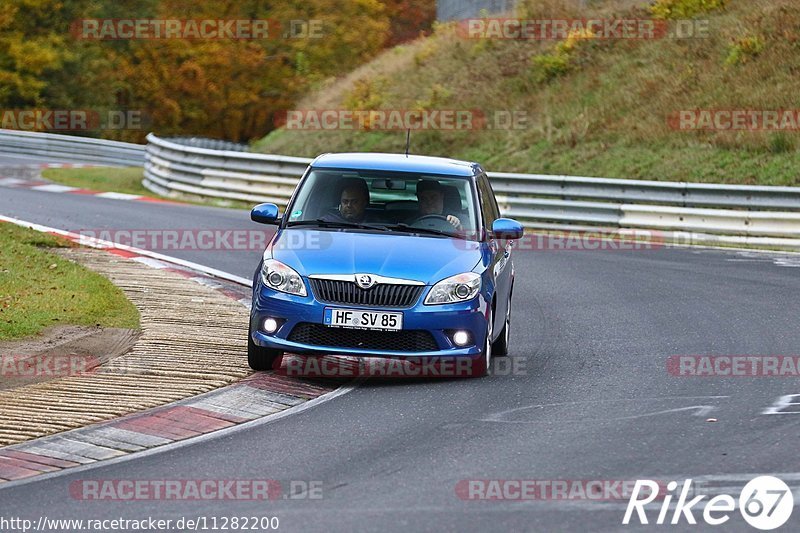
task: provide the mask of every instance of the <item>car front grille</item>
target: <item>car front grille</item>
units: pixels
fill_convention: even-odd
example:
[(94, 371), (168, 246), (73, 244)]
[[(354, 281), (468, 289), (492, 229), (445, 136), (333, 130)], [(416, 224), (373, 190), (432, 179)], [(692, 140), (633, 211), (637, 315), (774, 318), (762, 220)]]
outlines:
[(410, 307), (415, 304), (424, 288), (420, 285), (390, 284), (378, 284), (369, 289), (362, 289), (351, 281), (345, 281), (321, 279), (310, 279), (311, 288), (317, 300), (328, 303), (352, 305), (372, 306), (390, 308), (401, 308)]
[(419, 330), (384, 331), (365, 330), (329, 327), (321, 324), (307, 323), (299, 323), (293, 329), (288, 337), (288, 341), (309, 345), (364, 349), (393, 352), (416, 352), (439, 351), (438, 345), (429, 331)]

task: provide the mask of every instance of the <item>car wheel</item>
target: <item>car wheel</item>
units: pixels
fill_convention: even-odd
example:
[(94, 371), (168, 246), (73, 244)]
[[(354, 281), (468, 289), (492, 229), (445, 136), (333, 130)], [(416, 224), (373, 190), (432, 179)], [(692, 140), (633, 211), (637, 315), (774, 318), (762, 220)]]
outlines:
[(503, 330), (493, 345), (492, 352), (494, 356), (507, 356), (508, 354), (510, 332), (511, 312), (511, 299), (509, 298)]
[(250, 368), (256, 371), (262, 371), (276, 369), (280, 366), (282, 359), (283, 352), (279, 350), (266, 348), (259, 346), (253, 342), (251, 331), (248, 331), (248, 363)]
[(473, 359), (473, 367), (472, 377), (482, 377), (487, 375), (490, 367), (492, 354), (492, 344), (491, 339), (493, 332), (493, 312), (490, 308), (487, 320), (487, 332), (482, 353)]

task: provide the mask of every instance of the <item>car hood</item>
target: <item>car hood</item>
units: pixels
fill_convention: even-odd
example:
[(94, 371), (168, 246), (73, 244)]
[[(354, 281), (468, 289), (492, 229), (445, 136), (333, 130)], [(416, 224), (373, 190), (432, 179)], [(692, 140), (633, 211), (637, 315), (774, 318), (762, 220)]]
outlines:
[(431, 284), (451, 275), (472, 271), (481, 259), (480, 243), (459, 239), (408, 235), (404, 234), (365, 233), (349, 231), (323, 231), (307, 228), (292, 228), (280, 231), (267, 249), (266, 257), (270, 256), (292, 267), (305, 277), (316, 274), (346, 274), (367, 273), (390, 277), (416, 280)]

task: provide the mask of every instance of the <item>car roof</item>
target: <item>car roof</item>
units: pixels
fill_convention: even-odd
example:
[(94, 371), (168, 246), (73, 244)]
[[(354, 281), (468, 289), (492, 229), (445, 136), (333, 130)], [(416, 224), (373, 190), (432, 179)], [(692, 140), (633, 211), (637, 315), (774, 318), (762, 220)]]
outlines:
[(437, 174), (466, 177), (471, 177), (481, 173), (482, 169), (478, 163), (470, 162), (438, 157), (413, 155), (378, 153), (331, 153), (318, 156), (310, 165), (314, 168), (348, 169), (359, 170), (378, 170)]

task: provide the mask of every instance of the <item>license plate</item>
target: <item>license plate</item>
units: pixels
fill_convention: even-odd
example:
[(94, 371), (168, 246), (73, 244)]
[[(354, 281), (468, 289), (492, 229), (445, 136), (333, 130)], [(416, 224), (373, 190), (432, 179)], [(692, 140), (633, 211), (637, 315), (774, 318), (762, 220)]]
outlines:
[(386, 330), (401, 330), (403, 314), (398, 312), (361, 311), (363, 310), (336, 308), (324, 308), (324, 324), (333, 327), (339, 327), (363, 329)]

